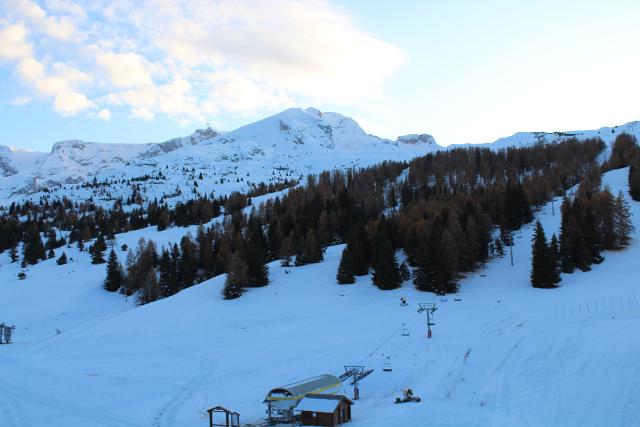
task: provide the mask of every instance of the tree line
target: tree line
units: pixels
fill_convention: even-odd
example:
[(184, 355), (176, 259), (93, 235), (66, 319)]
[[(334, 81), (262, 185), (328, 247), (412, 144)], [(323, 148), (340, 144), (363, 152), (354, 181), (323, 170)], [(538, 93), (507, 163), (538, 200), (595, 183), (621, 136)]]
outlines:
[[(226, 298), (238, 297), (247, 288), (267, 285), (269, 281), (267, 262), (279, 259), (283, 266), (298, 266), (322, 261), (326, 246), (346, 242), (336, 280), (340, 283), (350, 283), (355, 277), (372, 273), (372, 282), (381, 289), (394, 289), (410, 278), (418, 289), (442, 294), (456, 291), (459, 275), (475, 269), (510, 243), (510, 233), (533, 218), (533, 211), (552, 196), (562, 194), (591, 170), (605, 143), (598, 139), (584, 141), (570, 140), (560, 143), (493, 151), (481, 148), (465, 148), (430, 154), (409, 162), (387, 162), (364, 169), (328, 172), (308, 177), (305, 184), (291, 189), (286, 195), (267, 200), (247, 213), (237, 210), (223, 221), (207, 228), (199, 226), (196, 238), (184, 236), (180, 243), (158, 250), (152, 242), (143, 242), (127, 256), (120, 288), (123, 292), (139, 294), (141, 304), (168, 296), (193, 284), (228, 272), (223, 292)], [(395, 254), (401, 249), (407, 259), (400, 264)], [(494, 237), (494, 230), (500, 230), (499, 237)]]

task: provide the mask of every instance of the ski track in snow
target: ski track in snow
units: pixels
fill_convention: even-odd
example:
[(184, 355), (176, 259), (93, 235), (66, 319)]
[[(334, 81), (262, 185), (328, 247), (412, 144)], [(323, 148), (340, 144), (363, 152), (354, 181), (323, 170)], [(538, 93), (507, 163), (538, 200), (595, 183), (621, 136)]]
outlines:
[[(200, 387), (207, 385), (210, 381), (215, 368), (214, 362), (209, 358), (201, 356), (195, 356), (198, 361), (198, 368), (192, 378), (181, 388), (179, 392), (169, 400), (160, 410), (155, 417), (153, 423), (153, 427), (179, 427), (180, 425), (176, 420), (177, 415), (180, 410), (191, 397), (199, 391)], [(194, 355), (188, 355), (190, 359), (194, 359)]]

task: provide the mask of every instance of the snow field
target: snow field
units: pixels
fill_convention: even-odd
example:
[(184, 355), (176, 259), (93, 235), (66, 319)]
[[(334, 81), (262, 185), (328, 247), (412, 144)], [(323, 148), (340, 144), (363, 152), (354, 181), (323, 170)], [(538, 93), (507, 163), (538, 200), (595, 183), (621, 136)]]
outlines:
[[(520, 230), (513, 246), (515, 265), (510, 266), (508, 253), (462, 281), (459, 294), (442, 297), (416, 291), (409, 282), (396, 291), (380, 292), (364, 276), (353, 285), (339, 286), (334, 282), (342, 246), (329, 247), (323, 263), (294, 268), (270, 264), (272, 285), (247, 291), (239, 300), (223, 301), (219, 293), (225, 277), (217, 277), (169, 298), (141, 307), (101, 289), (105, 265), (91, 266), (87, 253), (67, 252), (70, 257), (85, 257), (76, 264), (58, 267), (53, 259), (29, 268), (26, 281), (15, 280), (20, 266), (8, 263), (8, 254), (0, 254), (0, 320), (16, 324), (15, 344), (0, 347), (0, 425), (5, 426), (165, 426), (186, 427), (207, 425), (205, 409), (220, 404), (239, 412), (243, 423), (260, 423), (264, 417), (263, 398), (271, 388), (324, 373), (340, 374), (344, 364), (364, 364), (377, 369), (360, 383), (361, 399), (353, 406), (353, 426), (640, 426), (640, 291), (637, 283), (640, 249), (638, 229), (628, 250), (605, 253), (605, 263), (593, 266), (592, 272), (564, 275), (559, 289), (543, 290), (529, 287), (530, 247), (533, 224)], [(186, 229), (173, 229), (162, 232), (142, 230), (118, 236), (118, 243), (133, 246), (139, 237), (176, 242)], [(548, 236), (558, 231), (560, 199), (556, 199), (554, 216), (548, 204), (538, 214)], [(433, 340), (425, 337), (426, 316), (416, 312), (418, 302), (437, 302)], [(603, 179), (615, 195), (620, 188), (626, 191), (627, 169), (608, 172)], [(423, 402), (396, 405), (392, 402), (409, 386)], [(640, 228), (640, 203), (631, 202), (636, 228)], [(394, 371), (381, 371), (388, 356)], [(409, 306), (399, 306), (400, 296), (408, 299)], [(412, 334), (401, 336), (402, 322)], [(345, 385), (344, 393), (351, 396), (351, 386)]]

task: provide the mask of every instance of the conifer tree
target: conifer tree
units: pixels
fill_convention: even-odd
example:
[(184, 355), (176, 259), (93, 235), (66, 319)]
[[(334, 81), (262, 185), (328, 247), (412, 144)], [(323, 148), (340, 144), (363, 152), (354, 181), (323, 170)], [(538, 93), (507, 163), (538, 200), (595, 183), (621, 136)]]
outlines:
[(351, 284), (355, 283), (355, 277), (353, 271), (353, 258), (351, 253), (346, 245), (343, 250), (336, 278), (338, 284)]
[(640, 201), (640, 154), (636, 154), (636, 156), (629, 169), (628, 179), (630, 196), (636, 201)]
[(551, 241), (549, 245), (550, 269), (549, 271), (550, 277), (548, 281), (552, 284), (558, 284), (561, 280), (561, 272), (560, 253), (559, 242), (557, 237), (555, 233), (552, 236)]
[(443, 232), (440, 224), (435, 224), (431, 231), (422, 236), (418, 251), (418, 262), (414, 277), (414, 284), (418, 290), (433, 292), (439, 295), (458, 292), (458, 285), (455, 277), (456, 271), (456, 255), (457, 249), (451, 233), (446, 228)]
[(601, 254), (602, 248), (601, 238), (598, 232), (595, 216), (590, 203), (589, 203), (586, 208), (582, 225), (583, 229), (582, 235), (583, 234), (587, 248), (589, 252), (589, 257), (587, 261), (590, 264), (600, 264), (604, 259)]
[(500, 238), (496, 238), (494, 242), (495, 251), (497, 256), (497, 257), (502, 258), (505, 254), (504, 247)]
[[(116, 252), (112, 249), (109, 255), (106, 270), (106, 277), (103, 285), (104, 289), (110, 292), (115, 292), (119, 290), (124, 284), (124, 274), (121, 266), (117, 258)], [(65, 257), (65, 264), (66, 262), (66, 254), (61, 255)]]
[(91, 246), (89, 251), (91, 255), (92, 264), (100, 264), (105, 262), (104, 256), (104, 252), (107, 248), (104, 238), (101, 233), (96, 240), (96, 242)]
[(172, 259), (171, 255), (168, 249), (163, 249), (162, 252), (159, 263), (159, 280), (158, 282), (160, 297), (165, 298), (172, 295), (177, 292), (176, 266)]
[(353, 270), (355, 276), (363, 276), (369, 274), (369, 256), (367, 244), (368, 238), (366, 231), (362, 225), (358, 223), (355, 227), (354, 231), (352, 232), (348, 241), (347, 246), (351, 254), (353, 262)]
[(14, 263), (18, 261), (19, 257), (17, 247), (17, 243), (15, 243), (11, 245), (9, 253), (10, 259), (12, 263)]
[(309, 229), (305, 240), (302, 246), (302, 252), (297, 255), (295, 262), (296, 266), (298, 266), (313, 263), (321, 262), (324, 257), (324, 250), (317, 239), (315, 231), (313, 229)]
[(441, 295), (450, 293), (454, 293), (458, 291), (458, 285), (457, 280), (455, 277), (457, 269), (458, 249), (452, 235), (447, 228), (442, 233), (440, 240), (440, 246), (437, 255), (437, 265), (439, 274), (438, 275), (436, 283), (436, 292)]
[(46, 259), (46, 254), (37, 226), (33, 223), (26, 231), (25, 233), (23, 249), (24, 263), (34, 265), (38, 263), (38, 261)]
[(63, 265), (67, 264), (68, 260), (65, 252), (63, 252), (61, 256), (56, 260), (57, 265)]
[(572, 273), (576, 267), (574, 257), (574, 243), (575, 235), (577, 232), (577, 224), (574, 217), (572, 215), (571, 203), (568, 198), (564, 198), (561, 207), (561, 221), (559, 242), (560, 246), (559, 254), (561, 269), (563, 273)]
[(212, 243), (208, 235), (205, 231), (203, 226), (199, 225), (197, 230), (197, 234), (196, 239), (198, 250), (198, 267), (204, 271), (204, 277), (207, 278), (211, 277), (211, 274), (213, 270), (214, 258)]
[(254, 240), (251, 239), (246, 242), (245, 255), (245, 261), (247, 265), (248, 285), (254, 287), (265, 286), (269, 284), (269, 272), (268, 267), (266, 264), (266, 252), (263, 246)]
[(222, 292), (224, 299), (234, 299), (240, 297), (243, 291), (243, 287), (247, 286), (248, 280), (246, 263), (239, 257), (237, 253), (233, 253), (230, 258), (227, 276), (225, 282)]
[(628, 202), (626, 200), (622, 192), (620, 191), (614, 202), (613, 219), (615, 242), (617, 247), (622, 247), (627, 245), (635, 228), (632, 221)]
[(540, 222), (538, 220), (536, 223), (534, 235), (532, 243), (532, 254), (531, 283), (532, 286), (538, 288), (547, 288), (551, 286), (550, 279), (552, 275), (550, 272), (552, 267), (550, 262), (549, 250), (543, 228)]
[(180, 243), (180, 259), (178, 269), (182, 287), (187, 288), (193, 285), (196, 277), (197, 262), (195, 245), (193, 243), (189, 234), (183, 236)]
[(389, 240), (385, 239), (381, 242), (373, 261), (373, 270), (372, 281), (380, 290), (391, 290), (400, 287), (401, 282), (399, 268), (393, 249)]

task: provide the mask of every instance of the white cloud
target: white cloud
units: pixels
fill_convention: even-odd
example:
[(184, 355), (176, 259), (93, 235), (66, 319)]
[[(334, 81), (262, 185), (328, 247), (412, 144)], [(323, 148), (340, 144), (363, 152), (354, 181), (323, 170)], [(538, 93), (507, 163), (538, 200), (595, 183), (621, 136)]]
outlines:
[(111, 84), (119, 88), (125, 88), (152, 85), (152, 80), (146, 62), (141, 56), (133, 53), (125, 53), (121, 54), (110, 52), (99, 52), (96, 53), (96, 62), (106, 75)]
[[(66, 116), (90, 109), (96, 117), (101, 111), (116, 108), (128, 109), (131, 118), (150, 120), (160, 114), (180, 122), (205, 121), (213, 115), (228, 112), (241, 114), (314, 101), (342, 105), (382, 99), (384, 81), (404, 62), (404, 54), (401, 50), (358, 28), (342, 10), (328, 1), (274, 0), (246, 0), (242, 2), (226, 0), (142, 0), (135, 2), (112, 0), (46, 0), (39, 5), (30, 0), (3, 0), (8, 3), (6, 16), (0, 17), (11, 24), (11, 33), (1, 33), (0, 57), (15, 63), (16, 73), (27, 87), (38, 95), (52, 98), (54, 109)], [(31, 36), (32, 45), (26, 40), (27, 33)]]
[(94, 107), (93, 102), (89, 100), (87, 96), (75, 89), (77, 84), (90, 82), (91, 78), (88, 74), (63, 64), (54, 64), (52, 73), (49, 73), (44, 64), (33, 58), (21, 59), (16, 68), (16, 72), (25, 84), (31, 88), (35, 93), (45, 98), (52, 98), (53, 102), (54, 110), (64, 116), (71, 116), (83, 111)]
[(0, 29), (0, 60), (11, 61), (31, 56), (32, 52), (32, 48), (26, 39), (27, 35), (27, 30), (22, 24), (15, 24), (13, 25), (8, 25)]
[(96, 115), (97, 118), (105, 121), (109, 121), (110, 120), (112, 115), (109, 109), (101, 109)]
[(22, 96), (18, 96), (9, 101), (11, 102), (10, 103), (15, 106), (21, 106), (25, 105), (30, 102), (31, 98), (30, 97)]
[(154, 118), (154, 114), (148, 109), (144, 107), (139, 107), (141, 108), (133, 108), (129, 117), (135, 119), (149, 120), (153, 120)]

